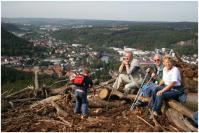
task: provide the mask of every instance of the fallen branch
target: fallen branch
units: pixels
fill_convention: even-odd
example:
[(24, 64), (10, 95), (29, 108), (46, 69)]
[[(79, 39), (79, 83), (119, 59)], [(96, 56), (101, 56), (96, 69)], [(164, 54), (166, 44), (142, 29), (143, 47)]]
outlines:
[(52, 106), (55, 107), (56, 111), (57, 109), (57, 113), (60, 117), (60, 115), (64, 117), (68, 117), (68, 113), (63, 110), (58, 106), (60, 105), (58, 105), (53, 101), (51, 101)]
[(38, 120), (39, 122), (43, 122), (54, 123), (52, 124), (57, 123), (62, 124), (66, 126), (67, 126), (69, 125), (65, 123), (60, 121), (50, 119), (50, 120), (45, 119), (43, 120)]
[(152, 128), (153, 128), (155, 127), (141, 117), (137, 115), (136, 114), (137, 118), (138, 118), (144, 122)]
[(13, 102), (23, 102), (33, 100), (39, 99), (37, 98), (23, 98), (25, 99), (20, 99), (10, 100)]
[(16, 95), (24, 92), (29, 90), (32, 91), (33, 91), (33, 87), (27, 87), (23, 89), (19, 91), (18, 91), (6, 96), (5, 98), (7, 99), (12, 97)]
[(159, 123), (153, 115), (153, 121), (156, 127), (159, 127), (162, 131), (167, 132)]
[(6, 96), (4, 95), (9, 94), (9, 91), (7, 90), (5, 91), (1, 94), (1, 97)]
[(55, 101), (60, 99), (63, 97), (60, 95), (56, 95), (58, 96), (52, 96), (40, 101), (38, 101), (35, 103), (31, 105), (30, 104), (30, 108), (33, 108), (39, 105), (44, 105), (50, 103), (52, 102), (50, 101)]
[(63, 117), (58, 116), (58, 118), (68, 125), (70, 127), (72, 127), (72, 124), (64, 119)]

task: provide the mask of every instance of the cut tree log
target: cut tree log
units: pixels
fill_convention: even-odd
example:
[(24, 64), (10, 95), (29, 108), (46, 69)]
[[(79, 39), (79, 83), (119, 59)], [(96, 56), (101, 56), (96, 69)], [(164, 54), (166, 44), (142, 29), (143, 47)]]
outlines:
[[(117, 102), (109, 102), (102, 100), (98, 98), (94, 99), (96, 100), (90, 99), (88, 99), (89, 103), (89, 107), (92, 108), (106, 108), (104, 107), (109, 106), (111, 108), (115, 107), (119, 107), (125, 103)], [(30, 108), (33, 108), (37, 106), (40, 106), (44, 105), (49, 104), (53, 101), (56, 101), (61, 99), (62, 98), (64, 97), (60, 95), (55, 95), (57, 96), (52, 96), (42, 100), (34, 103), (35, 104), (30, 105)]]
[(191, 110), (184, 106), (180, 103), (174, 100), (169, 100), (167, 103), (170, 107), (176, 110), (189, 118), (191, 118), (191, 120), (194, 112), (194, 111)]
[[(189, 118), (191, 118), (191, 120), (194, 112), (194, 111), (191, 110), (182, 104), (174, 100), (170, 100), (166, 102), (168, 103), (167, 104), (172, 108), (176, 110)], [(129, 94), (126, 96), (125, 97), (123, 93), (116, 90), (114, 90), (112, 94), (112, 96), (116, 96), (120, 98), (121, 99), (127, 99), (134, 100), (136, 96), (136, 95)], [(98, 96), (99, 96), (99, 98), (104, 100), (104, 99), (108, 97), (109, 94), (110, 96), (110, 89), (106, 88), (102, 88), (104, 89), (101, 89)], [(140, 97), (139, 101), (140, 100), (144, 102), (149, 102), (150, 100), (150, 98), (148, 97)], [(189, 96), (189, 95), (188, 93), (187, 101), (190, 101), (194, 102), (194, 98), (192, 99), (189, 100), (189, 98), (192, 98), (190, 97), (194, 95), (198, 95), (195, 93), (196, 94), (190, 93), (191, 96)], [(196, 103), (197, 101), (197, 100), (195, 101)]]
[(51, 103), (53, 101), (55, 101), (60, 99), (63, 97), (60, 95), (56, 95), (58, 96), (52, 96), (37, 102), (31, 105), (30, 104), (30, 108), (33, 108), (39, 105), (43, 105)]
[(110, 108), (114, 108), (119, 107), (125, 103), (119, 102), (109, 102), (102, 100), (98, 98), (96, 100), (95, 98), (95, 102), (93, 99), (88, 99), (89, 103), (89, 107), (92, 108), (104, 108), (108, 106)]
[(186, 117), (184, 120), (185, 125), (190, 129), (195, 132), (197, 132), (199, 130), (193, 126), (188, 120)]
[(183, 115), (174, 109), (170, 108), (167, 108), (165, 112), (166, 112), (166, 115), (168, 119), (176, 125), (179, 129), (183, 131), (190, 132), (193, 130), (191, 129), (185, 125), (184, 119)]
[(186, 102), (181, 104), (183, 104), (183, 105), (189, 108), (194, 111), (198, 111), (198, 93), (188, 93), (187, 96)]
[[(126, 97), (122, 92), (115, 90), (114, 90), (111, 95), (111, 97), (116, 96), (120, 99), (127, 99), (134, 100), (136, 96), (137, 95), (128, 94)], [(105, 88), (100, 89), (99, 94), (98, 95), (100, 99), (105, 100), (107, 99), (110, 94), (111, 91), (110, 88), (107, 87)], [(144, 102), (148, 102), (151, 100), (147, 97), (140, 97), (140, 100)]]
[(107, 99), (110, 94), (111, 90), (107, 88), (103, 88), (105, 87), (101, 88), (98, 94), (99, 98), (103, 100)]

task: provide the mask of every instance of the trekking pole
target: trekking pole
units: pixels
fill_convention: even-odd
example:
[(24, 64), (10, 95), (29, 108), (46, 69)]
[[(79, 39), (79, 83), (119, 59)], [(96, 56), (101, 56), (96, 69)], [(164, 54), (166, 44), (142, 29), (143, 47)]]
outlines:
[(139, 99), (139, 97), (140, 97), (142, 93), (141, 92), (142, 88), (147, 77), (149, 72), (150, 72), (150, 68), (149, 68), (145, 71), (147, 72), (141, 84), (137, 94), (134, 101), (131, 106), (130, 109), (132, 111), (134, 109), (135, 105)]
[[(109, 96), (107, 101), (109, 102), (111, 96), (115, 88), (112, 88), (112, 89)], [(116, 78), (116, 85), (118, 82), (118, 78), (121, 73), (119, 71), (119, 73)], [(108, 105), (107, 104), (106, 109), (108, 109)]]
[(148, 85), (151, 81), (153, 77), (150, 77), (150, 78), (146, 85)]
[[(115, 88), (112, 89), (107, 101), (109, 102), (110, 97), (112, 94)], [(120, 74), (121, 73), (119, 73), (116, 78), (116, 85), (118, 82), (118, 78)]]

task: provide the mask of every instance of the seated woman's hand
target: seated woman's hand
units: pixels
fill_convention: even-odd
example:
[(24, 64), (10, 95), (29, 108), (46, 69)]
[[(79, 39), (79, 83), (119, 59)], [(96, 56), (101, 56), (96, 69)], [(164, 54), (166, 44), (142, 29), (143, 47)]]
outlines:
[(160, 96), (165, 92), (163, 90), (159, 90), (156, 95), (159, 96)]

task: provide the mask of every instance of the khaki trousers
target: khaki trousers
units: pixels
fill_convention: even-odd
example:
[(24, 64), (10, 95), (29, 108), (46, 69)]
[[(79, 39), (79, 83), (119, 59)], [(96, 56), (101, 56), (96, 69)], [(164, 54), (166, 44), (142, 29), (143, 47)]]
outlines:
[(142, 79), (141, 75), (136, 77), (137, 78), (133, 78), (131, 75), (123, 74), (119, 74), (119, 75), (114, 84), (113, 83), (113, 88), (118, 90), (120, 88), (121, 84), (125, 83), (126, 84), (124, 88), (124, 91), (128, 93), (131, 89), (135, 89), (140, 87), (139, 86), (141, 83), (143, 79)]

